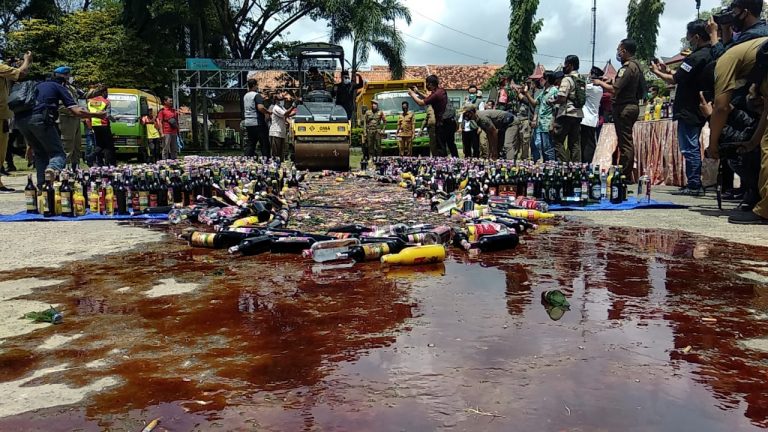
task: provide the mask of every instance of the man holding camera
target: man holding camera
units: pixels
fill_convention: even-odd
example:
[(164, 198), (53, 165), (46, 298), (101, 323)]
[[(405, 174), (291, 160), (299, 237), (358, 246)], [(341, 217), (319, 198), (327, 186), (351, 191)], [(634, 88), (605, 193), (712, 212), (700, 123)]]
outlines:
[(706, 121), (699, 109), (699, 91), (706, 86), (705, 68), (712, 60), (710, 35), (707, 31), (707, 23), (703, 20), (694, 20), (687, 25), (687, 31), (686, 40), (693, 51), (684, 61), (674, 74), (670, 72), (665, 64), (655, 61), (651, 64), (651, 71), (662, 80), (669, 84), (677, 85), (676, 95), (673, 108), (673, 118), (678, 121), (678, 142), (685, 161), (687, 185), (673, 194), (679, 195), (698, 196), (703, 193), (701, 175), (702, 162), (701, 158), (700, 137), (702, 128)]
[[(729, 7), (718, 14), (713, 16), (708, 25), (707, 29), (710, 35), (710, 40), (717, 41), (720, 33), (721, 40), (713, 45), (713, 54), (716, 59), (723, 55), (727, 49), (737, 44), (751, 40), (755, 38), (768, 36), (768, 26), (765, 21), (760, 18), (763, 7), (763, 0), (734, 0)], [(734, 32), (738, 32), (738, 36), (734, 39)]]

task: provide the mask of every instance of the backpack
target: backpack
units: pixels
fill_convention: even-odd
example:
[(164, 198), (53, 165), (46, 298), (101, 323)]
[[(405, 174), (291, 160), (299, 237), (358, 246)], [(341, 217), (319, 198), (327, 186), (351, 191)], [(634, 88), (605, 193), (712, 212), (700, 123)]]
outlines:
[(25, 81), (21, 82), (18, 82), (13, 85), (8, 98), (8, 105), (11, 111), (12, 111), (16, 114), (24, 113), (32, 110), (37, 104), (37, 97), (38, 93), (37, 86), (37, 82), (33, 81)]
[(645, 100), (648, 92), (648, 85), (641, 65), (636, 61), (632, 60), (638, 68), (640, 72), (640, 78), (638, 82), (638, 86), (636, 92), (636, 98), (638, 101)]
[(575, 91), (574, 89), (573, 103), (575, 108), (579, 109), (583, 108), (586, 103), (587, 96), (586, 93), (586, 81), (580, 74), (576, 77), (572, 76), (571, 78), (574, 83)]

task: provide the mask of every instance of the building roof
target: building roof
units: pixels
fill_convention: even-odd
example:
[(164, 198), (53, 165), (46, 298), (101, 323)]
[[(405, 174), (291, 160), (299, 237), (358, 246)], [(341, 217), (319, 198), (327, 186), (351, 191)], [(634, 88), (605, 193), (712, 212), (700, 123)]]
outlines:
[[(421, 66), (407, 66), (403, 79), (425, 79), (428, 75), (435, 74), (440, 78), (442, 87), (450, 90), (465, 89), (471, 84), (482, 86), (502, 65), (423, 65)], [(291, 82), (290, 76), (283, 71), (253, 71), (247, 77), (257, 79), (261, 88), (282, 87)], [(392, 79), (388, 66), (374, 65), (368, 70), (359, 71), (360, 75), (367, 81), (386, 81)], [(336, 70), (335, 79), (339, 79), (340, 71)]]

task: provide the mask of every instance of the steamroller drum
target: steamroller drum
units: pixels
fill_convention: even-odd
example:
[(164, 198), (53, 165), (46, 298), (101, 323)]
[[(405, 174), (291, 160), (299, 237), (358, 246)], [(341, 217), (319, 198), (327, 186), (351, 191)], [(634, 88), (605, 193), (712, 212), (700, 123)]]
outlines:
[(295, 143), (295, 163), (298, 169), (320, 170), (349, 171), (349, 157), (350, 147), (349, 142), (345, 141), (341, 142), (322, 142), (300, 141)]

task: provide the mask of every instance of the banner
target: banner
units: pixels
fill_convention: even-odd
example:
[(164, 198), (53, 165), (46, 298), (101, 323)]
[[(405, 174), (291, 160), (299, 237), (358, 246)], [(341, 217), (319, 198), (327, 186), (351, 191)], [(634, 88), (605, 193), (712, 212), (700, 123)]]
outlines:
[[(186, 58), (186, 69), (191, 70), (203, 71), (262, 70), (273, 70), (298, 71), (298, 61), (295, 59), (219, 59), (197, 58)], [(302, 69), (306, 70), (310, 67), (316, 67), (322, 70), (336, 70), (336, 64), (334, 60), (305, 59), (302, 63)]]

